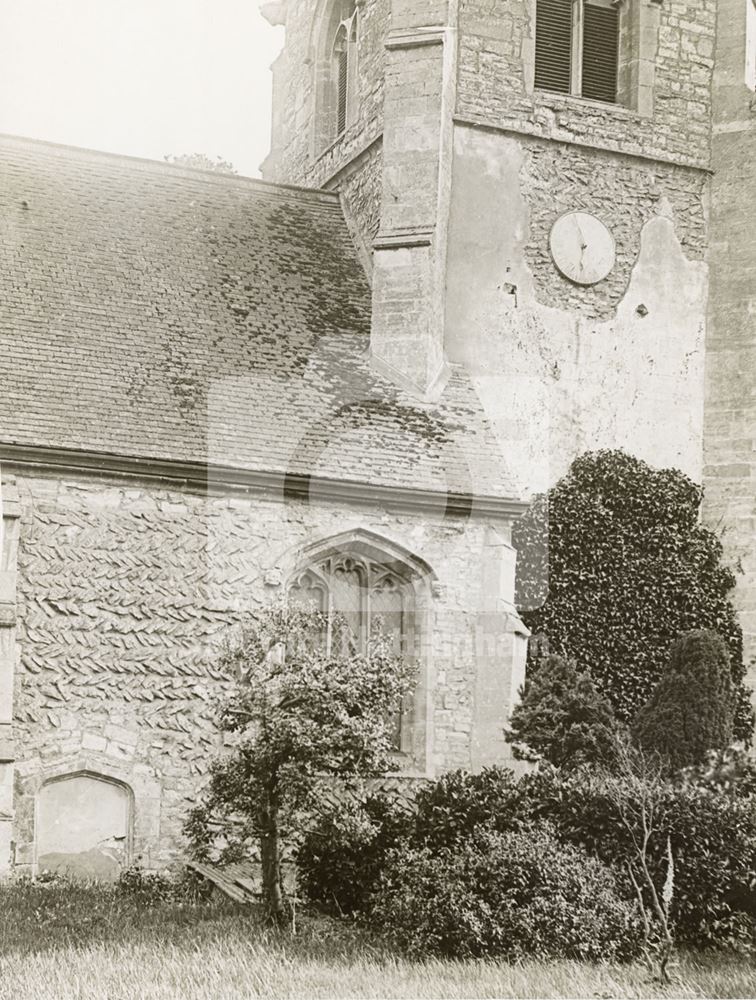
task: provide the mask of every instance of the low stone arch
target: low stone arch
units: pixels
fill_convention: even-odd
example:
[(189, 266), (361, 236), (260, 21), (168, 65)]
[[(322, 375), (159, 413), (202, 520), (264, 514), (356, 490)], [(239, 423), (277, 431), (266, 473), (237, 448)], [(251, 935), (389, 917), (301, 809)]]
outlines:
[(162, 783), (159, 773), (145, 763), (109, 751), (104, 738), (94, 732), (81, 730), (76, 736), (84, 745), (79, 751), (65, 752), (42, 761), (38, 758), (20, 759), (17, 764), (17, 792), (14, 828), (16, 849), (15, 866), (18, 871), (32, 873), (38, 869), (40, 815), (38, 806), (42, 789), (53, 785), (71, 776), (82, 775), (101, 780), (124, 789), (129, 801), (129, 816), (126, 834), (126, 862), (136, 862), (148, 869), (158, 867), (161, 850), (160, 842)]
[(34, 872), (50, 871), (111, 882), (133, 859), (134, 791), (128, 783), (99, 769), (80, 768), (55, 774), (42, 780), (35, 797)]

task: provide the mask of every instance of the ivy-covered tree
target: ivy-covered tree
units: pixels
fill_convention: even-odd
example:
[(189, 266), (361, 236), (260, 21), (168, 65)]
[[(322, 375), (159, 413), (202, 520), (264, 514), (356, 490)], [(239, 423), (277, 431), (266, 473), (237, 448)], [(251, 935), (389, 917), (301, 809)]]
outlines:
[(606, 764), (614, 758), (619, 726), (609, 699), (599, 691), (588, 670), (579, 670), (574, 662), (564, 657), (552, 654), (544, 659), (536, 672), (525, 681), (520, 702), (514, 707), (506, 737), (513, 745), (515, 757), (528, 760), (545, 759), (559, 768), (570, 769), (586, 764)]
[(735, 703), (729, 652), (720, 636), (708, 630), (695, 630), (680, 637), (673, 643), (668, 664), (657, 687), (634, 721), (632, 727), (633, 739), (642, 750), (655, 752), (672, 767), (676, 769), (704, 763), (710, 750), (725, 750), (732, 743)]
[[(219, 837), (238, 855), (252, 854), (257, 844), (262, 865), (263, 899), (270, 919), (284, 924), (290, 914), (281, 878), (281, 843), (291, 835), (295, 814), (311, 804), (323, 779), (357, 779), (383, 775), (392, 768), (392, 713), (412, 683), (413, 669), (392, 653), (390, 641), (373, 635), (365, 655), (351, 652), (344, 623), (298, 607), (282, 604), (267, 607), (244, 618), (237, 641), (229, 645), (222, 657), (222, 667), (236, 679), (235, 689), (222, 706), (219, 722), (222, 730), (236, 735), (237, 744), (228, 755), (214, 762), (203, 800), (190, 814), (185, 828), (196, 857), (208, 857)], [(320, 641), (330, 627), (332, 640), (328, 645)]]
[(529, 672), (536, 672), (545, 649), (574, 659), (581, 669), (587, 669), (611, 701), (618, 717), (628, 723), (646, 702), (662, 676), (672, 642), (682, 633), (706, 627), (717, 632), (727, 645), (737, 700), (736, 738), (750, 740), (754, 719), (744, 685), (742, 632), (728, 596), (735, 583), (732, 571), (722, 564), (722, 545), (714, 533), (699, 522), (702, 489), (677, 469), (656, 469), (620, 451), (599, 451), (576, 458), (569, 471), (547, 494), (537, 496), (514, 528), (513, 540), (518, 552), (517, 601), (523, 619), (534, 634), (529, 653)]

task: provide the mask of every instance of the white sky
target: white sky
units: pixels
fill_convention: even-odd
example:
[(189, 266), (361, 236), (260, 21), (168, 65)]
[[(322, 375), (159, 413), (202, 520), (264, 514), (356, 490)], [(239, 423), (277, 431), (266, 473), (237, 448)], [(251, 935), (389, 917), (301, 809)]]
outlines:
[(259, 0), (0, 0), (0, 132), (157, 159), (165, 155), (199, 152), (231, 161), (239, 173), (256, 176), (269, 147), (270, 111), (270, 65), (283, 45), (283, 29), (270, 27), (258, 13)]

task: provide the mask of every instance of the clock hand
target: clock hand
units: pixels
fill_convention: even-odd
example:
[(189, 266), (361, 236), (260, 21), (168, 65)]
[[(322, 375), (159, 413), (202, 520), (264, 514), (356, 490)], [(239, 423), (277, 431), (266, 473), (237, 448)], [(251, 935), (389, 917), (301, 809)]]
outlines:
[(584, 270), (584, 255), (588, 245), (582, 228), (578, 220), (576, 218), (575, 223), (580, 241), (580, 256), (579, 269), (581, 276)]

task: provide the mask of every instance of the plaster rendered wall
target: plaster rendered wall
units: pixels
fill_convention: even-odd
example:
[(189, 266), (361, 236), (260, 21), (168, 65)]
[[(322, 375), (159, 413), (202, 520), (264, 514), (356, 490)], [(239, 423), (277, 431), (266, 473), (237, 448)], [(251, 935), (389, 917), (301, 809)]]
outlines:
[(181, 849), (181, 825), (220, 743), (212, 722), (212, 702), (225, 683), (214, 662), (218, 646), (241, 610), (279, 595), (303, 545), (351, 530), (365, 529), (412, 552), (431, 566), (425, 647), (421, 651), (421, 683), (430, 691), (418, 722), (423, 744), (406, 764), (409, 773), (426, 773), (457, 766), (478, 767), (509, 755), (501, 733), (511, 698), (522, 679), (524, 639), (514, 636), (507, 613), (513, 594), (514, 563), (506, 524), (398, 513), (390, 510), (347, 510), (330, 503), (285, 503), (275, 498), (209, 497), (109, 483), (18, 477), (21, 513), (18, 571), (19, 662), (15, 680), (16, 779), (14, 836), (17, 865), (34, 863), (34, 817), (45, 782), (73, 773), (95, 774), (126, 786), (134, 794), (130, 836), (131, 853), (153, 868), (169, 861)]
[(623, 0), (623, 15), (637, 20), (634, 28), (639, 35), (645, 33), (645, 58), (638, 87), (644, 88), (640, 104), (651, 102), (651, 107), (631, 109), (532, 90), (536, 0), (459, 0), (459, 72), (457, 112), (461, 117), (528, 133), (702, 165), (708, 164), (710, 86), (714, 51), (716, 0)]
[[(549, 142), (457, 126), (447, 270), (447, 351), (451, 361), (463, 364), (477, 377), (478, 389), (526, 495), (549, 487), (580, 452), (601, 448), (623, 448), (657, 466), (675, 466), (701, 481), (704, 356), (707, 269), (705, 262), (705, 176), (698, 172)], [(562, 212), (578, 209), (594, 213), (611, 229), (617, 245), (617, 262), (611, 276), (597, 285), (582, 289), (561, 277), (551, 260), (547, 242), (551, 225)]]
[[(738, 582), (735, 597), (744, 629), (746, 658), (756, 658), (756, 231), (752, 209), (756, 201), (756, 99), (745, 83), (745, 0), (720, 0), (714, 97), (713, 176), (712, 187), (709, 320), (707, 338), (707, 369), (705, 439), (705, 516), (709, 524), (721, 534), (727, 560), (734, 566)], [(756, 661), (751, 663), (750, 684), (756, 685)]]

